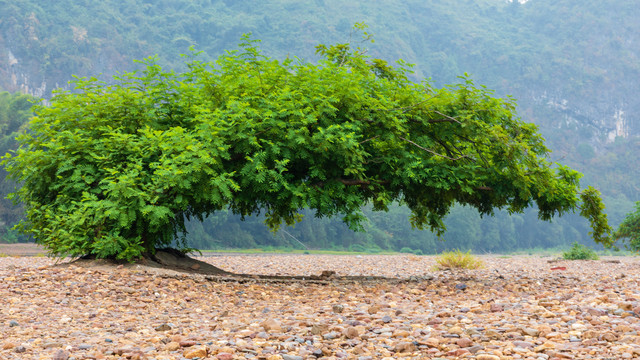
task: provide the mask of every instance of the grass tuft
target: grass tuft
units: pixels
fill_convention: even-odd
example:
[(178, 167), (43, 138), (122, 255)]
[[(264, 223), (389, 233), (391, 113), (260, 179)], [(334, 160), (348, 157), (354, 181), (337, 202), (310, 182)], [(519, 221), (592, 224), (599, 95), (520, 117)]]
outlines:
[(444, 252), (436, 258), (437, 265), (435, 266), (436, 270), (451, 269), (455, 268), (458, 269), (474, 269), (483, 268), (484, 264), (481, 260), (470, 254), (470, 251), (464, 253), (459, 250), (454, 250), (456, 251)]
[(563, 259), (570, 260), (597, 260), (600, 258), (595, 251), (588, 247), (584, 245), (574, 242), (571, 248), (563, 253)]

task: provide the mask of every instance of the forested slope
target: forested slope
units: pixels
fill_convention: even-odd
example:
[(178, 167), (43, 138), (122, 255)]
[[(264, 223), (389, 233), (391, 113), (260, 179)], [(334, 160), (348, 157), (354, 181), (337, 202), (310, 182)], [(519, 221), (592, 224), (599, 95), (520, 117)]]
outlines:
[[(521, 117), (538, 125), (554, 152), (552, 157), (586, 174), (582, 183), (597, 186), (604, 194), (613, 225), (617, 224), (640, 196), (639, 128), (640, 52), (640, 24), (636, 20), (637, 4), (631, 0), (612, 1), (576, 0), (531, 0), (523, 4), (498, 0), (356, 1), (319, 0), (304, 2), (284, 0), (254, 1), (176, 0), (156, 1), (140, 0), (70, 1), (0, 0), (0, 88), (47, 98), (55, 87), (65, 87), (72, 74), (91, 77), (100, 74), (107, 82), (114, 73), (136, 69), (134, 60), (157, 54), (161, 64), (181, 70), (182, 55), (193, 45), (204, 59), (213, 59), (225, 50), (234, 49), (242, 33), (252, 32), (254, 38), (262, 39), (263, 54), (279, 58), (296, 56), (313, 60), (316, 44), (350, 41), (351, 26), (357, 21), (366, 21), (377, 41), (370, 48), (370, 55), (393, 61), (400, 59), (416, 64), (414, 79), (431, 78), (436, 85), (450, 84), (466, 71), (476, 82), (494, 89), (499, 96), (513, 95), (518, 101)], [(500, 212), (495, 218), (481, 218), (460, 207), (449, 218), (450, 228), (446, 243), (436, 242), (432, 234), (410, 230), (404, 210), (399, 208), (388, 214), (369, 213), (371, 229), (366, 234), (352, 234), (335, 220), (306, 221), (288, 232), (311, 247), (360, 244), (398, 249), (404, 246), (431, 252), (445, 246), (491, 251), (512, 250), (522, 247), (561, 246), (575, 240), (587, 242), (587, 225), (575, 217), (567, 217), (550, 224), (536, 221), (535, 210), (510, 217)], [(255, 218), (242, 223), (224, 213), (203, 224), (192, 224), (193, 238), (200, 240), (199, 246), (210, 244), (245, 246), (291, 244), (292, 237), (283, 233), (273, 237)]]

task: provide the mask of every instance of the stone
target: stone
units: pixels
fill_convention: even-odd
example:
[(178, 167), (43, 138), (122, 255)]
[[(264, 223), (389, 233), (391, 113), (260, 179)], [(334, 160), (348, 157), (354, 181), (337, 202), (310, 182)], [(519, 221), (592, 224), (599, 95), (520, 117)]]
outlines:
[(607, 315), (607, 312), (604, 310), (590, 307), (586, 309), (587, 313), (594, 316), (603, 316)]
[(335, 313), (339, 314), (343, 312), (344, 310), (344, 306), (340, 304), (335, 304), (333, 305), (332, 306), (332, 311)]
[(397, 344), (396, 344), (393, 350), (397, 353), (401, 353), (412, 352), (416, 350), (416, 346), (414, 343), (410, 342), (401, 342)]
[(471, 339), (467, 338), (461, 338), (456, 341), (456, 343), (457, 345), (462, 348), (467, 348), (472, 346), (473, 345), (473, 341)]
[(66, 350), (58, 349), (54, 354), (52, 358), (52, 360), (68, 360), (70, 356), (69, 352), (65, 351)]
[(337, 332), (333, 331), (328, 333), (327, 333), (322, 336), (324, 340), (332, 340), (338, 338), (340, 336)]
[(197, 345), (197, 342), (192, 340), (182, 340), (184, 341), (180, 341), (179, 344), (180, 347), (191, 347)]
[(618, 337), (615, 333), (611, 332), (607, 332), (599, 336), (599, 339), (603, 341), (611, 342), (615, 342), (618, 338)]
[(155, 330), (160, 332), (167, 331), (171, 330), (173, 328), (170, 325), (166, 324), (161, 324), (155, 328)]
[(359, 331), (355, 328), (357, 327), (350, 326), (352, 327), (347, 327), (344, 331), (345, 338), (352, 339), (359, 337), (360, 335)]
[(18, 353), (22, 353), (26, 352), (26, 348), (24, 346), (20, 345), (18, 347), (17, 345), (14, 349), (13, 348), (14, 352)]
[(62, 347), (62, 344), (60, 342), (52, 341), (48, 341), (50, 342), (45, 342), (42, 346), (42, 348), (48, 349), (51, 348), (57, 348)]
[(425, 342), (425, 346), (426, 345), (433, 348), (437, 348), (440, 344), (440, 340), (437, 338), (430, 337), (432, 338), (428, 338)]
[(272, 318), (270, 318), (261, 323), (262, 328), (267, 332), (281, 332), (282, 328), (280, 322)]
[(392, 332), (392, 337), (397, 338), (406, 338), (410, 336), (410, 333), (406, 330), (396, 330)]
[(173, 342), (169, 342), (165, 347), (166, 350), (169, 351), (175, 351), (179, 349), (180, 349), (180, 345), (178, 342), (172, 341)]
[(224, 352), (220, 352), (216, 355), (216, 359), (219, 360), (232, 360), (234, 356), (233, 355), (232, 353)]
[(476, 356), (476, 360), (500, 360), (500, 357), (496, 355), (490, 354), (477, 354)]
[(392, 322), (392, 318), (388, 315), (386, 315), (382, 317), (381, 320), (384, 323), (388, 323)]
[(511, 343), (515, 346), (513, 347), (517, 347), (525, 349), (533, 349), (535, 345), (533, 343), (525, 341), (520, 341), (516, 340)]
[(540, 333), (541, 332), (537, 329), (525, 327), (521, 329), (521, 333), (524, 335), (534, 337), (538, 337)]
[(462, 357), (465, 355), (470, 354), (470, 352), (466, 349), (457, 349), (447, 352), (448, 357), (449, 356), (455, 357), (457, 358)]
[(183, 352), (183, 356), (188, 359), (198, 358), (202, 359), (206, 357), (208, 353), (208, 349), (203, 346), (199, 346), (201, 347), (192, 347), (187, 349)]
[(381, 309), (382, 309), (380, 305), (371, 305), (367, 310), (367, 312), (371, 315), (378, 313)]
[(302, 356), (286, 354), (282, 354), (281, 356), (283, 360), (304, 360), (304, 358)]
[(312, 335), (320, 335), (328, 331), (329, 327), (327, 324), (313, 324), (310, 331)]
[(548, 341), (546, 342), (543, 343), (543, 344), (536, 347), (534, 349), (535, 352), (543, 352), (548, 350), (552, 350), (557, 348), (557, 346), (555, 343)]

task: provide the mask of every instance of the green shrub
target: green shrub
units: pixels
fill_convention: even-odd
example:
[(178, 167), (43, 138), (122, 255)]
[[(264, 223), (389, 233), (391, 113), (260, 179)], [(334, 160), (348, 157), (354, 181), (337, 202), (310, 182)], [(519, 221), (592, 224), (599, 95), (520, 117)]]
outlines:
[(423, 253), (421, 249), (417, 249), (413, 251), (413, 254), (416, 255), (423, 255)]
[(406, 247), (404, 247), (400, 249), (400, 253), (413, 253), (413, 249)]
[(436, 270), (450, 269), (454, 268), (463, 269), (476, 269), (485, 267), (481, 260), (470, 254), (470, 250), (464, 253), (459, 250), (454, 250), (456, 251), (444, 252), (436, 258), (437, 265), (435, 266)]
[(567, 260), (595, 260), (599, 259), (599, 257), (594, 250), (584, 245), (574, 242), (571, 248), (567, 251), (563, 253), (563, 258)]

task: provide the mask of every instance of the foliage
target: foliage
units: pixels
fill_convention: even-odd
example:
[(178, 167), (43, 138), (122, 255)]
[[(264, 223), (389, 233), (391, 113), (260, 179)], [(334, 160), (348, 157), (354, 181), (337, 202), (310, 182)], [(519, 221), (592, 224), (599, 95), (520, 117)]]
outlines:
[[(17, 147), (16, 136), (23, 131), (24, 126), (32, 115), (31, 108), (35, 99), (31, 96), (19, 93), (0, 92), (0, 154), (4, 154)], [(16, 206), (6, 199), (7, 194), (14, 190), (15, 183), (7, 179), (7, 172), (2, 168), (0, 168), (0, 242), (12, 243), (25, 240), (26, 238), (9, 229), (14, 225), (22, 218), (23, 209), (20, 206)]]
[(571, 248), (567, 251), (563, 253), (563, 259), (570, 260), (598, 260), (599, 257), (594, 250), (582, 244), (574, 242)]
[[(625, 127), (633, 134), (638, 132), (640, 102), (632, 95), (640, 91), (637, 36), (640, 24), (634, 15), (637, 4), (631, 0), (604, 2), (591, 0), (529, 1), (522, 5), (515, 1), (416, 0), (347, 1), (321, 0), (295, 4), (286, 0), (244, 1), (194, 1), (188, 0), (156, 1), (138, 0), (70, 1), (0, 0), (0, 59), (0, 82), (0, 86), (13, 91), (20, 89), (47, 98), (54, 87), (65, 86), (73, 73), (83, 77), (99, 73), (109, 75), (145, 66), (130, 59), (159, 54), (158, 63), (169, 69), (185, 69), (178, 55), (195, 44), (205, 60), (213, 59), (235, 44), (241, 33), (251, 31), (264, 41), (262, 47), (277, 59), (284, 59), (291, 54), (313, 61), (316, 42), (332, 43), (343, 40), (355, 18), (381, 30), (377, 43), (370, 45), (369, 54), (391, 61), (400, 58), (416, 63), (410, 78), (432, 77), (435, 84), (455, 83), (462, 72), (470, 72), (475, 80), (496, 90), (497, 95), (514, 94), (522, 118), (539, 126), (556, 159), (586, 175), (581, 181), (602, 190), (610, 223), (617, 226), (640, 195), (640, 156), (640, 142), (634, 138), (605, 145), (606, 134), (612, 128), (602, 125), (619, 110), (624, 112)], [(445, 222), (451, 230), (443, 236), (446, 242), (440, 242), (428, 231), (413, 230), (403, 220), (410, 211), (394, 204), (386, 215), (364, 212), (370, 220), (363, 233), (353, 233), (337, 221), (322, 219), (300, 224), (290, 233), (318, 247), (347, 247), (352, 243), (398, 250), (404, 246), (433, 254), (454, 247), (499, 252), (533, 247), (564, 246), (574, 241), (588, 242), (586, 222), (569, 215), (545, 224), (536, 221), (536, 208), (509, 216), (507, 211), (496, 212), (496, 218), (481, 220), (473, 208), (454, 207)], [(274, 245), (285, 240), (273, 236), (257, 221), (240, 223), (233, 215), (216, 216), (210, 218), (227, 218), (229, 223), (196, 224), (197, 230), (189, 235), (190, 242), (202, 247)], [(1, 203), (8, 216), (4, 230), (20, 219), (21, 209), (6, 202)], [(13, 188), (13, 182), (2, 181), (2, 197)], [(324, 233), (343, 235), (323, 239)], [(301, 233), (302, 227), (314, 233)]]
[[(350, 43), (316, 47), (322, 59), (316, 64), (290, 59), (281, 62), (261, 55), (256, 41), (244, 35), (241, 50), (228, 52), (212, 64), (191, 58), (184, 74), (163, 71), (153, 58), (146, 61), (144, 71), (120, 75), (112, 86), (94, 79), (76, 78), (74, 92), (57, 92), (50, 107), (39, 106), (27, 132), (18, 138), (22, 146), (3, 161), (8, 171), (24, 186), (12, 197), (26, 205), (27, 220), (20, 226), (55, 255), (79, 256), (85, 254), (130, 260), (170, 244), (186, 230), (184, 220), (202, 217), (227, 208), (243, 217), (264, 211), (266, 223), (274, 230), (284, 223), (290, 226), (301, 219), (300, 209), (308, 208), (319, 218), (340, 215), (352, 229), (363, 229), (363, 205), (370, 203), (374, 211), (387, 211), (395, 201), (409, 207), (411, 225), (444, 234), (444, 218), (456, 202), (476, 209), (485, 216), (502, 207), (515, 214), (536, 203), (541, 220), (579, 209), (591, 222), (595, 241), (608, 245), (608, 227), (597, 192), (590, 188), (579, 194), (579, 172), (547, 161), (548, 150), (534, 125), (522, 122), (516, 115), (514, 101), (492, 97), (492, 92), (464, 77), (461, 84), (438, 89), (428, 82), (414, 83), (408, 80), (409, 66), (400, 61), (397, 67), (365, 55), (365, 50)], [(363, 23), (355, 25), (368, 38)], [(187, 246), (184, 237), (177, 238), (179, 246)]]
[(614, 239), (623, 239), (627, 241), (626, 245), (629, 250), (636, 252), (640, 251), (640, 202), (636, 202), (636, 206), (634, 211), (628, 214), (624, 220), (620, 225), (613, 235)]
[(484, 266), (483, 262), (479, 259), (470, 254), (470, 250), (464, 253), (459, 250), (444, 252), (436, 258), (436, 270), (451, 269), (476, 269), (483, 268)]
[(413, 250), (409, 248), (405, 247), (401, 248), (399, 252), (402, 253), (413, 253)]

